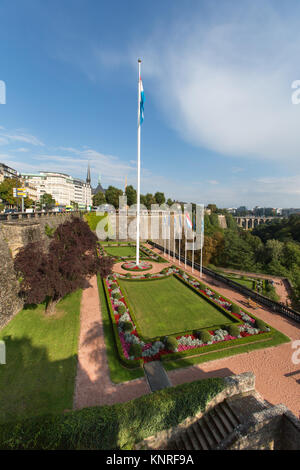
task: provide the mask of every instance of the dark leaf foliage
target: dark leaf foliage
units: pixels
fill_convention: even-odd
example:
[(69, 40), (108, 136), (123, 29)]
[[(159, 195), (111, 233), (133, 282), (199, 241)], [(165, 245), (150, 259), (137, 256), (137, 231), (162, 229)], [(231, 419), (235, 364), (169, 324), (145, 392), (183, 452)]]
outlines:
[(20, 293), (27, 304), (40, 303), (47, 299), (56, 301), (79, 288), (83, 288), (87, 278), (97, 273), (104, 277), (110, 274), (113, 262), (110, 257), (98, 257), (96, 248), (97, 244), (97, 237), (90, 229), (87, 223), (80, 218), (74, 217), (57, 227), (47, 252), (43, 242), (30, 243), (20, 250), (15, 259), (15, 269), (20, 277)]

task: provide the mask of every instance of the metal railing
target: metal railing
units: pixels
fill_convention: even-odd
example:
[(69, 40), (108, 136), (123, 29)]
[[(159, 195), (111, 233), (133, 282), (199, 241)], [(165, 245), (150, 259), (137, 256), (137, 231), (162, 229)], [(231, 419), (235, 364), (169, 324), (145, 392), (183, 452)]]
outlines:
[[(300, 313), (297, 311), (278, 302), (272, 300), (230, 279), (206, 267), (201, 268), (204, 273), (217, 280), (218, 280), (246, 296), (265, 306), (269, 309), (273, 311), (284, 315), (300, 323)], [(166, 252), (170, 254), (170, 256), (174, 257), (184, 263), (186, 259), (182, 256), (179, 256), (175, 251), (175, 253), (167, 248), (165, 248)], [(149, 240), (149, 244), (162, 251), (164, 250), (162, 246), (154, 242)], [(194, 263), (194, 269), (200, 272), (200, 266), (198, 263)], [(191, 260), (187, 259), (187, 265), (192, 266)]]
[(81, 214), (81, 212), (79, 211), (62, 212), (50, 211), (40, 211), (38, 212), (19, 212), (4, 214), (0, 214), (0, 222), (3, 221), (13, 221), (22, 220), (35, 219), (43, 217), (50, 217), (48, 216), (55, 217), (60, 217), (65, 215), (68, 214), (76, 215), (77, 216)]

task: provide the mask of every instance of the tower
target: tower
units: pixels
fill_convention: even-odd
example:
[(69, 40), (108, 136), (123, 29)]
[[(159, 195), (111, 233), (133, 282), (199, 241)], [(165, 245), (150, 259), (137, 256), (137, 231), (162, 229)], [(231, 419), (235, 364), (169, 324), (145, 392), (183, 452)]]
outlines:
[(91, 180), (90, 169), (90, 165), (88, 161), (88, 167), (87, 172), (86, 183), (89, 185), (91, 185)]

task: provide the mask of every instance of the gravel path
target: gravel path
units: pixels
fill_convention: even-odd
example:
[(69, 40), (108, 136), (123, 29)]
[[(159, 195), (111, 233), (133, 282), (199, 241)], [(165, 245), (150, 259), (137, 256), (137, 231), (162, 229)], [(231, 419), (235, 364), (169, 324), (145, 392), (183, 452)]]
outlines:
[[(74, 408), (79, 408), (124, 402), (151, 392), (145, 378), (116, 385), (111, 382), (109, 375), (103, 332), (96, 277), (93, 277), (83, 292), (81, 304), (81, 321), (80, 340), (78, 356), (78, 368), (76, 382), (74, 402)], [(266, 400), (273, 404), (284, 403), (296, 416), (300, 416), (300, 365), (293, 364), (292, 359), (293, 350), (290, 342), (282, 345), (209, 362), (168, 372), (169, 377), (173, 385), (209, 377), (222, 377), (248, 371), (253, 371), (256, 377), (256, 389)], [(293, 340), (300, 339), (300, 331), (299, 324), (276, 313), (270, 312), (262, 308), (254, 310), (246, 307), (252, 313), (284, 333)], [(224, 285), (218, 284), (207, 276), (203, 275), (203, 281), (223, 295), (244, 307), (245, 297)], [(166, 263), (153, 263), (157, 268), (167, 267)], [(113, 269), (119, 270), (117, 263)], [(187, 271), (191, 273), (191, 268), (187, 266)], [(197, 278), (197, 271), (192, 274)], [(185, 267), (181, 263), (181, 268)]]
[[(300, 414), (300, 364), (292, 364), (292, 354), (296, 351), (292, 347), (292, 343), (286, 343), (279, 346), (250, 352), (185, 368), (168, 372), (172, 384), (175, 385), (207, 377), (226, 376), (251, 371), (256, 375), (256, 389), (266, 400), (273, 404), (284, 403), (298, 418)], [(202, 280), (213, 289), (244, 307), (251, 313), (260, 318), (288, 336), (292, 340), (300, 340), (300, 324), (284, 316), (267, 310), (262, 307), (255, 310), (246, 306), (246, 297), (224, 285), (203, 274)], [(192, 276), (200, 278), (199, 272), (194, 271)], [(186, 271), (191, 273), (191, 267), (187, 266)], [(158, 253), (163, 256), (160, 250), (153, 249)], [(179, 265), (177, 259), (173, 264)], [(181, 269), (185, 267), (181, 264)]]
[(96, 275), (94, 276), (83, 291), (81, 303), (81, 321), (79, 345), (77, 374), (75, 387), (74, 404), (75, 409), (94, 406), (105, 405), (121, 402), (125, 402), (151, 392), (145, 378), (135, 380), (120, 384), (113, 384), (110, 379), (105, 346), (100, 304), (99, 300)]
[(137, 272), (133, 271), (129, 271), (122, 268), (122, 264), (124, 264), (124, 261), (123, 261), (119, 263), (115, 263), (113, 267), (113, 272), (124, 274), (129, 273), (133, 276), (137, 276), (142, 275), (147, 273), (154, 274), (158, 273), (163, 269), (169, 266), (171, 264), (169, 263), (161, 263), (155, 262), (151, 260), (152, 261), (148, 261), (152, 264), (152, 268), (146, 271), (141, 271)]

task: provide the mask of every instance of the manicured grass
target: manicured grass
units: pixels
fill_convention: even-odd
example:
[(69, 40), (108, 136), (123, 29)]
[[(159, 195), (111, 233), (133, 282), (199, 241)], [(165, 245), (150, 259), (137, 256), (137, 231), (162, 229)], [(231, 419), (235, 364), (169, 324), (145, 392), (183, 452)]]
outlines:
[(252, 290), (252, 288), (253, 282), (251, 280), (245, 279), (241, 279), (233, 277), (227, 276), (225, 277), (227, 277), (242, 285), (247, 287), (247, 288)]
[[(108, 255), (120, 257), (127, 257), (134, 258), (136, 255), (136, 248), (131, 246), (104, 246), (103, 248)], [(142, 255), (144, 254), (140, 252), (141, 257), (146, 255)]]
[(81, 289), (63, 299), (57, 306), (57, 313), (50, 317), (45, 316), (44, 305), (40, 305), (33, 309), (22, 309), (0, 333), (0, 339), (4, 340), (6, 345), (6, 365), (0, 365), (0, 422), (22, 419), (47, 413), (53, 413), (62, 412), (66, 409), (72, 409), (74, 388), (77, 364), (77, 352), (80, 322), (80, 309)]
[(116, 346), (113, 332), (108, 309), (104, 289), (100, 278), (98, 275), (98, 286), (102, 317), (105, 339), (106, 351), (110, 374), (111, 381), (115, 383), (120, 383), (125, 381), (129, 381), (138, 378), (143, 377), (144, 375), (143, 369), (128, 369), (121, 364)]
[(176, 278), (172, 276), (155, 280), (139, 281), (119, 279), (119, 283), (128, 300), (140, 330), (143, 337), (148, 338), (152, 338), (179, 333), (192, 330), (212, 327), (231, 323), (231, 320), (210, 303)]
[(90, 229), (93, 231), (95, 231), (99, 222), (106, 216), (104, 215), (101, 216), (96, 214), (96, 212), (87, 212), (89, 213), (85, 213), (84, 216), (85, 221), (89, 224)]
[[(197, 356), (191, 357), (182, 358), (177, 360), (164, 361), (164, 366), (166, 370), (172, 370), (180, 368), (188, 367), (194, 365), (235, 355), (244, 353), (248, 353), (254, 350), (271, 347), (277, 346), (286, 342), (290, 342), (290, 339), (282, 333), (274, 329), (273, 332), (272, 338), (261, 341), (259, 337), (257, 342), (245, 344), (238, 346), (202, 354)], [(192, 356), (192, 350), (190, 355)]]

